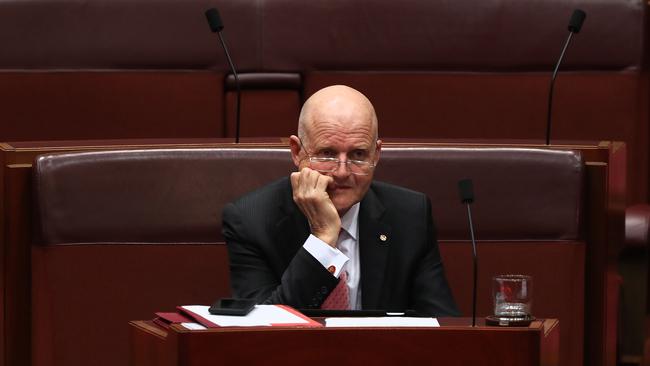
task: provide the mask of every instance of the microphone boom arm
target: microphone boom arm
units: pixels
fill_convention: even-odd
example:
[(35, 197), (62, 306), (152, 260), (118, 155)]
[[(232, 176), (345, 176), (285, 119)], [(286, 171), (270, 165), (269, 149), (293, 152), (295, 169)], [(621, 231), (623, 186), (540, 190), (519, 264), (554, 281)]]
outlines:
[(547, 122), (546, 141), (546, 145), (550, 145), (551, 125), (552, 104), (553, 100), (554, 83), (561, 63), (574, 33), (570, 32), (565, 43), (560, 56), (553, 72), (550, 86), (549, 91), (548, 105), (547, 114)]
[(238, 76), (224, 39), (222, 36), (221, 32), (218, 32), (218, 35), (224, 50), (230, 67), (235, 79), (236, 90), (237, 94), (236, 99), (236, 130), (235, 134), (236, 138), (236, 143), (239, 143), (240, 131), (240, 115), (241, 93), (241, 89)]
[(473, 255), (473, 279), (472, 312), (472, 326), (475, 327), (476, 325), (476, 320), (477, 286), (478, 257), (477, 254), (475, 236), (474, 231), (471, 211), (470, 202), (467, 202), (466, 205), (467, 209), (470, 232), (472, 245)]

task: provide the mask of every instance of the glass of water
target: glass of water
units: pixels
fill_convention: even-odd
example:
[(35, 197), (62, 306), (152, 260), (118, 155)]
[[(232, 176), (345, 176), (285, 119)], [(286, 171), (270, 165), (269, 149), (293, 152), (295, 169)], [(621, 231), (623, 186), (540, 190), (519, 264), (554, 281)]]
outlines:
[(506, 275), (498, 275), (493, 277), (494, 316), (498, 318), (520, 318), (525, 319), (531, 317), (533, 286), (532, 277), (527, 275), (515, 275), (510, 274)]

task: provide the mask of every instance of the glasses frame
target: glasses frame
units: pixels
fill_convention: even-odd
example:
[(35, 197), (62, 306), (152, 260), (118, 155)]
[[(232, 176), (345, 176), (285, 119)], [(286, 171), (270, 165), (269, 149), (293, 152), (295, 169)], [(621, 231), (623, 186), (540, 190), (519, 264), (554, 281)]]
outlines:
[[(318, 169), (313, 169), (319, 172), (324, 173), (332, 173), (339, 169), (341, 163), (345, 164), (347, 171), (351, 174), (361, 176), (365, 176), (369, 175), (372, 170), (376, 167), (376, 164), (371, 162), (351, 159), (346, 159), (346, 161), (342, 161), (338, 158), (334, 158), (318, 157), (312, 155), (309, 151), (304, 145), (300, 137), (298, 138), (302, 149), (304, 150), (308, 158), (310, 163), (310, 168), (312, 163), (319, 162), (321, 163), (328, 162), (336, 163), (336, 166), (330, 170)], [(354, 172), (350, 167), (350, 163), (358, 167), (363, 166), (368, 166), (368, 173), (360, 172)]]

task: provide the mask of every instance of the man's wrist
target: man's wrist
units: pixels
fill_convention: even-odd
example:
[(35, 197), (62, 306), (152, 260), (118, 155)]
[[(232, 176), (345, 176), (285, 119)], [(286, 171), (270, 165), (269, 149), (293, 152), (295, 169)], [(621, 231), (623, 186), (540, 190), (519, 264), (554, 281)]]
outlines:
[(303, 245), (303, 248), (319, 262), (326, 269), (334, 268), (332, 273), (335, 277), (339, 276), (341, 269), (347, 262), (349, 258), (339, 250), (335, 248), (313, 235), (310, 235)]
[(330, 233), (314, 233), (311, 235), (313, 235), (333, 248), (336, 248), (336, 244), (338, 239), (338, 235), (333, 235)]

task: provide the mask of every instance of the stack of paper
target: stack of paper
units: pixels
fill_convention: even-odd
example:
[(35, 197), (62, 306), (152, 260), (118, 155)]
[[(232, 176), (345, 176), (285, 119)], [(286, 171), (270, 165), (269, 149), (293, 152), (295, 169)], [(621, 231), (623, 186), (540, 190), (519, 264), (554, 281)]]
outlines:
[(319, 327), (323, 325), (309, 318), (292, 308), (282, 305), (256, 305), (251, 312), (244, 316), (218, 315), (213, 315), (208, 312), (209, 306), (197, 305), (178, 306), (179, 311), (185, 314), (204, 326), (210, 328), (232, 326), (294, 326)]
[(341, 317), (337, 318), (329, 318), (325, 319), (326, 327), (439, 327), (438, 319), (432, 318), (406, 317)]

